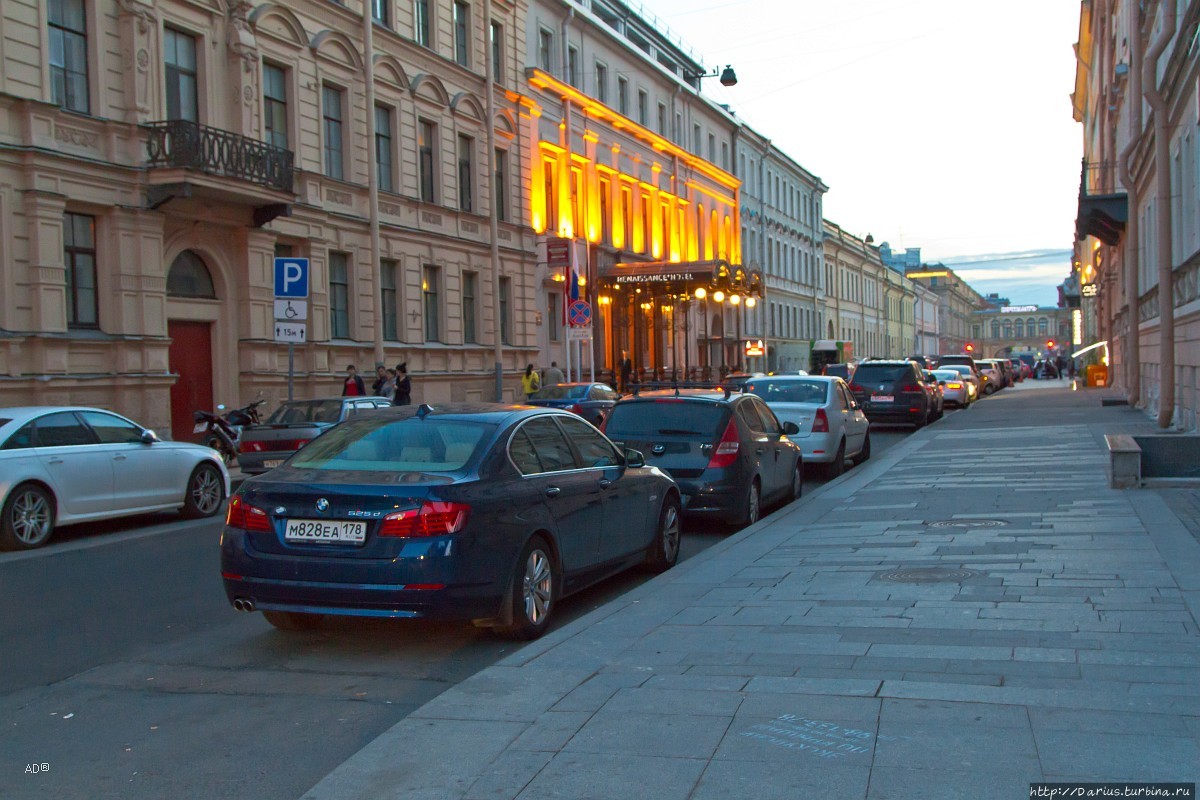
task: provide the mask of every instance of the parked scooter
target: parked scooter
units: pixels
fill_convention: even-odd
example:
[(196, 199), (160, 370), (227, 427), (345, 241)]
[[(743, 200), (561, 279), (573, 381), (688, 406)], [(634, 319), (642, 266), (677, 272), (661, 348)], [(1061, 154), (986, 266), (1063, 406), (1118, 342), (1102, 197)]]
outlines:
[[(231, 465), (237, 456), (242, 428), (247, 425), (259, 424), (261, 420), (259, 409), (266, 401), (261, 399), (240, 408), (221, 414), (204, 411), (195, 411), (193, 415), (195, 423), (194, 432), (202, 435), (202, 444), (220, 452), (223, 461), (227, 466)], [(226, 407), (222, 404), (217, 407), (218, 412), (223, 412)]]

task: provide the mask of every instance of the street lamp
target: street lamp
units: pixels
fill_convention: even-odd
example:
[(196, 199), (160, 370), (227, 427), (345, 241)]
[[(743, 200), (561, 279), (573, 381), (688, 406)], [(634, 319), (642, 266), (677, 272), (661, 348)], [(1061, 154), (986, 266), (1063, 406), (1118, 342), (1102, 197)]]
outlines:
[(698, 81), (704, 78), (719, 77), (720, 83), (724, 86), (731, 87), (737, 84), (738, 80), (736, 74), (730, 64), (726, 65), (724, 69), (715, 68), (710, 72), (706, 72), (688, 75), (688, 79)]

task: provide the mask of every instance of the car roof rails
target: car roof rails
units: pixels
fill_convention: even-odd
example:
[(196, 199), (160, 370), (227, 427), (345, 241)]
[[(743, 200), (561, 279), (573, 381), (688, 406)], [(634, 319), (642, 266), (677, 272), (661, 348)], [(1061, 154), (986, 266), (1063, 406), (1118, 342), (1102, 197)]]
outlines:
[(655, 382), (630, 383), (631, 395), (637, 397), (641, 391), (674, 390), (675, 397), (680, 397), (680, 389), (703, 389), (724, 390), (725, 399), (729, 398), (733, 389), (744, 393), (744, 386), (708, 381), (653, 381)]

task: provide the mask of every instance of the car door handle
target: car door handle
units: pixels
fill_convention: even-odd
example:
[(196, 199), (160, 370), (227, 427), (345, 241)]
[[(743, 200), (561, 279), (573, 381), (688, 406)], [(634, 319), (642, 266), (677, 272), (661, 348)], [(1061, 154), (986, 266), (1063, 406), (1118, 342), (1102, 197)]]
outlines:
[(114, 461), (120, 461), (125, 460), (128, 458), (123, 454), (116, 454), (112, 457)]
[(552, 486), (545, 489), (545, 494), (549, 497), (554, 497), (560, 494), (561, 490), (559, 487)]
[(600, 488), (605, 489), (609, 488), (613, 482), (608, 479), (600, 479), (599, 484)]
[(63, 463), (63, 459), (56, 457), (48, 459), (48, 463), (53, 464), (59, 464)]

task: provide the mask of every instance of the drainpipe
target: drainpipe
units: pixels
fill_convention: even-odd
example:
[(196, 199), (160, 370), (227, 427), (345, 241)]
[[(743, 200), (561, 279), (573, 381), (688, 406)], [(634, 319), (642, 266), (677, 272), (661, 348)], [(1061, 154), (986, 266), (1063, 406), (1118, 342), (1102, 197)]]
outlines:
[(381, 287), (382, 277), (380, 254), (379, 192), (377, 163), (374, 154), (376, 130), (375, 125), (375, 94), (373, 60), (374, 55), (373, 38), (373, 10), (371, 4), (363, 0), (364, 73), (368, 145), (372, 156), (367, 159), (370, 257), (369, 265), (373, 276), (372, 284), (373, 288), (372, 310), (375, 322), (373, 334), (373, 351), (375, 367), (384, 366), (385, 358), (383, 339), (383, 307)]
[(491, 40), (491, 0), (484, 0), (484, 40), (486, 44), (485, 71), (486, 95), (486, 125), (489, 172), (487, 184), (491, 190), (488, 200), (489, 214), (489, 259), (491, 271), (492, 296), (496, 311), (493, 316), (494, 392), (497, 404), (504, 402), (503, 381), (503, 336), (499, 311), (501, 261), (499, 253), (496, 178), (497, 170), (495, 128), (496, 111), (495, 92), (495, 80)]
[(1159, 302), (1160, 352), (1160, 393), (1157, 423), (1160, 428), (1169, 428), (1173, 417), (1175, 400), (1175, 366), (1174, 347), (1175, 343), (1172, 269), (1169, 142), (1169, 122), (1167, 105), (1158, 86), (1156, 71), (1158, 60), (1175, 34), (1177, 23), (1176, 2), (1169, 0), (1159, 4), (1164, 15), (1163, 28), (1157, 39), (1148, 50), (1143, 65), (1143, 93), (1153, 112), (1156, 189), (1157, 255), (1159, 271), (1158, 298)]
[(1141, 406), (1140, 369), (1140, 320), (1139, 316), (1140, 294), (1138, 257), (1140, 229), (1137, 211), (1139, 203), (1136, 181), (1131, 172), (1131, 159), (1143, 132), (1142, 107), (1142, 70), (1143, 66), (1140, 7), (1135, 2), (1127, 5), (1129, 19), (1127, 24), (1130, 40), (1130, 92), (1126, 95), (1129, 112), (1129, 139), (1119, 156), (1120, 179), (1127, 192), (1127, 220), (1124, 255), (1128, 326), (1126, 353), (1126, 388), (1128, 402), (1135, 407)]

